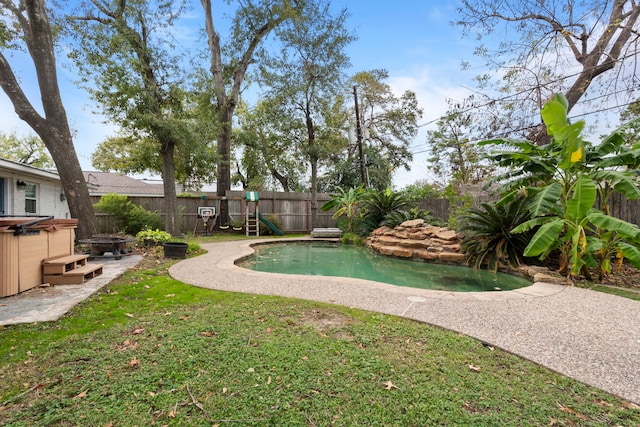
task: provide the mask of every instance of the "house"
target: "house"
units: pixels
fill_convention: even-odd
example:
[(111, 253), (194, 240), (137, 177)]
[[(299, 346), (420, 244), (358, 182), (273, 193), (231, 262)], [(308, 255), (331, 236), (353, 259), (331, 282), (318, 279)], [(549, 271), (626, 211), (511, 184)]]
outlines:
[(140, 180), (116, 173), (92, 171), (83, 171), (85, 179), (89, 187), (90, 196), (101, 196), (111, 193), (115, 193), (120, 195), (154, 197), (152, 196), (162, 197), (164, 192), (162, 185), (158, 185), (150, 184)]
[(59, 175), (55, 172), (31, 166), (0, 157), (0, 215), (9, 216), (39, 215), (44, 216), (52, 216), (56, 218), (70, 218), (69, 209), (60, 180)]

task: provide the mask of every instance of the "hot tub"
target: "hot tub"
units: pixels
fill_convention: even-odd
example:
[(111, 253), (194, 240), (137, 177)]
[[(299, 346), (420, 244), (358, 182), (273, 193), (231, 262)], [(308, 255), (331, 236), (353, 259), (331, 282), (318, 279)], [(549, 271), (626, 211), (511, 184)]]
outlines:
[(10, 296), (33, 288), (42, 284), (42, 261), (48, 258), (72, 255), (74, 251), (74, 241), (77, 219), (56, 219), (52, 217), (0, 217), (0, 297)]

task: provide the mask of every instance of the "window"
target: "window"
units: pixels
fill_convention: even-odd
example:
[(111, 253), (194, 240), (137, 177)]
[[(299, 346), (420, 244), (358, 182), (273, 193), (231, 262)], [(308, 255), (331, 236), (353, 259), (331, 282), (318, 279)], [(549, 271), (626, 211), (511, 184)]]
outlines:
[(30, 183), (26, 183), (25, 190), (25, 213), (30, 214), (37, 214), (37, 189), (36, 184)]

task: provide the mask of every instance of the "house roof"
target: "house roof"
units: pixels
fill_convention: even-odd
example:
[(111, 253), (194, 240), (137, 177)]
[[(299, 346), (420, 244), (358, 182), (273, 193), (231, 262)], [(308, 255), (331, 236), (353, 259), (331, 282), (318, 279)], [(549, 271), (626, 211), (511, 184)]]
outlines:
[(137, 179), (115, 173), (108, 172), (88, 171), (82, 171), (87, 182), (89, 189), (91, 195), (103, 195), (109, 193), (114, 193), (122, 195), (137, 196), (163, 196), (163, 190), (162, 186), (150, 184), (144, 182)]
[(35, 176), (46, 179), (54, 181), (60, 181), (60, 178), (57, 172), (43, 169), (22, 163), (2, 157), (0, 157), (0, 169), (9, 170), (13, 172), (18, 173), (25, 175)]

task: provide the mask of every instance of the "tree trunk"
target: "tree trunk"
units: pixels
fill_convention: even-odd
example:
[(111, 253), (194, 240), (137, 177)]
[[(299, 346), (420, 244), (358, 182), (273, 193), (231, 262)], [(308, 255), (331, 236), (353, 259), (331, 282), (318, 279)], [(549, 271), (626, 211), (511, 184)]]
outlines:
[(76, 239), (86, 239), (97, 233), (97, 221), (85, 179), (80, 166), (70, 134), (65, 136), (68, 132), (68, 128), (57, 129), (53, 126), (46, 126), (41, 130), (36, 131), (48, 149), (56, 165), (72, 218), (78, 218), (78, 226), (76, 232)]
[(318, 161), (317, 157), (313, 156), (310, 161), (311, 167), (311, 219), (312, 229), (317, 227), (317, 212), (318, 208), (317, 195), (317, 185), (318, 181), (317, 170), (317, 165)]
[(231, 160), (230, 156), (232, 131), (231, 133), (231, 119), (233, 115), (233, 108), (227, 104), (220, 113), (219, 118), (221, 131), (218, 138), (217, 151), (218, 155), (217, 176), (217, 194), (220, 199), (220, 224), (225, 226), (230, 217), (228, 205), (227, 193), (231, 188)]
[[(222, 53), (219, 36), (215, 28), (212, 10), (211, 0), (200, 0), (205, 13), (205, 25), (210, 53), (210, 70), (214, 85), (214, 92), (221, 132), (218, 138), (217, 152), (219, 157), (217, 168), (217, 195), (221, 198), (220, 211), (221, 224), (225, 224), (229, 220), (227, 193), (231, 188), (231, 146), (233, 114), (240, 95), (241, 85), (244, 80), (247, 70), (253, 59), (254, 53), (264, 38), (277, 26), (288, 17), (284, 12), (274, 12), (279, 8), (270, 6), (265, 9), (266, 16), (255, 15), (257, 22), (265, 20), (251, 30), (244, 29), (252, 32), (248, 34), (249, 42), (245, 52), (241, 54), (241, 59), (226, 70), (222, 63)], [(225, 71), (232, 73), (232, 85), (228, 95), (227, 94)], [(249, 11), (246, 13), (257, 13)], [(244, 6), (239, 6), (240, 10)]]
[(27, 16), (22, 15), (20, 10), (13, 8), (11, 2), (0, 1), (1, 4), (11, 10), (22, 28), (25, 43), (34, 64), (44, 112), (44, 118), (39, 114), (25, 95), (4, 55), (0, 51), (0, 85), (11, 101), (18, 116), (24, 121), (38, 134), (49, 151), (56, 165), (72, 217), (78, 219), (77, 238), (87, 238), (96, 233), (97, 227), (96, 217), (73, 143), (67, 117), (59, 91), (52, 33), (43, 0), (33, 0), (24, 3)]
[(289, 181), (287, 176), (285, 176), (280, 173), (274, 168), (272, 168), (271, 171), (273, 177), (277, 179), (280, 184), (282, 185), (284, 193), (285, 192), (290, 192)]
[(165, 148), (163, 148), (161, 152), (162, 158), (162, 172), (165, 207), (165, 230), (173, 236), (180, 236), (181, 233), (178, 218), (178, 208), (176, 191), (175, 186), (175, 176), (174, 153), (175, 149), (174, 144), (166, 144)]

